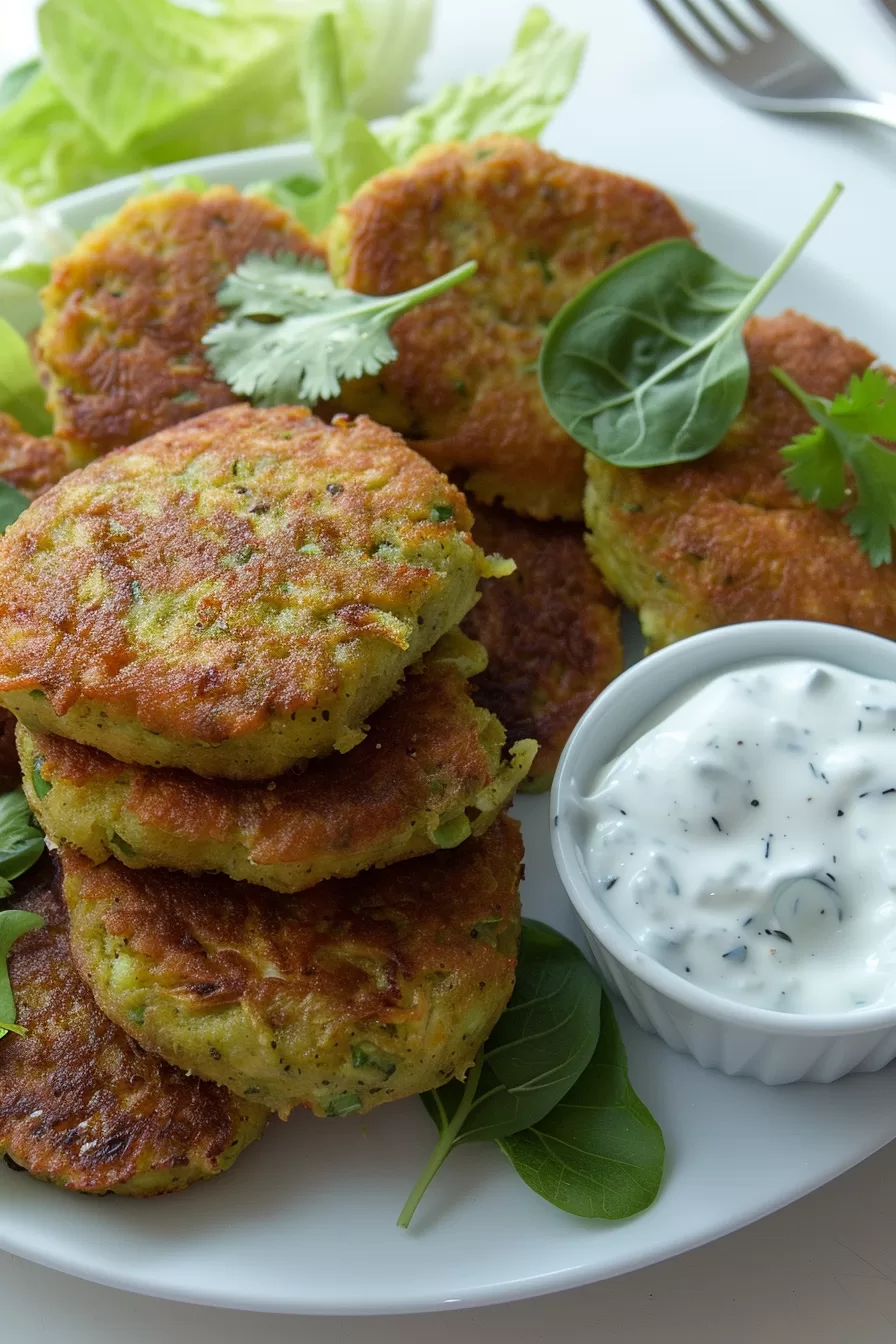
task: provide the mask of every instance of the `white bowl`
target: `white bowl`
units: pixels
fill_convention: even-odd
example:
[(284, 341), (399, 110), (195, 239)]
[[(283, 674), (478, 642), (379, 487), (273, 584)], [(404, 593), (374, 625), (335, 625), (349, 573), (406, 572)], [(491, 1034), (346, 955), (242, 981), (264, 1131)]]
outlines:
[(580, 800), (591, 792), (596, 776), (650, 712), (687, 684), (752, 660), (791, 658), (818, 660), (877, 678), (896, 681), (896, 643), (849, 628), (812, 622), (770, 621), (724, 627), (683, 640), (635, 664), (609, 686), (579, 721), (560, 760), (552, 791), (552, 844), (558, 869), (607, 986), (623, 999), (640, 1026), (657, 1034), (677, 1051), (693, 1055), (702, 1066), (775, 1084), (799, 1081), (829, 1082), (853, 1071), (876, 1071), (896, 1058), (896, 1006), (872, 1007), (837, 1014), (789, 1014), (742, 1005), (689, 982), (646, 955), (631, 936), (617, 923), (589, 882), (584, 856), (591, 822)]

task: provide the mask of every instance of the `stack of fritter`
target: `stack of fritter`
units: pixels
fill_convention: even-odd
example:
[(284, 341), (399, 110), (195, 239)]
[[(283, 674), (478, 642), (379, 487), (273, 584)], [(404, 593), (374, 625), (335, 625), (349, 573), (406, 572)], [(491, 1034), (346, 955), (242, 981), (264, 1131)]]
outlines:
[[(325, 424), (303, 409), (231, 407), (208, 413), (99, 460), (40, 497), (0, 541), (0, 697), (19, 720), (17, 735), (29, 803), (57, 849), (70, 921), (71, 958), (93, 997), (70, 989), (63, 913), (45, 888), (31, 898), (51, 917), (46, 931), (23, 936), (10, 957), (29, 1036), (0, 1051), (0, 1145), (34, 1173), (84, 1189), (155, 1193), (213, 1173), (259, 1132), (265, 1111), (305, 1106), (319, 1115), (345, 1115), (432, 1087), (467, 1070), (512, 991), (519, 921), (520, 837), (503, 810), (536, 754), (535, 742), (507, 744), (500, 721), (473, 702), (465, 676), (484, 667), (484, 652), (455, 629), (476, 601), (479, 579), (510, 567), (486, 556), (470, 537), (471, 516), (462, 493), (392, 432), (362, 417)], [(108, 1076), (108, 1115), (68, 1078), (74, 1068), (81, 1078)], [(38, 1069), (58, 1075), (51, 1104), (34, 1106), (28, 1078)], [(116, 1144), (138, 1162), (98, 1166)]]

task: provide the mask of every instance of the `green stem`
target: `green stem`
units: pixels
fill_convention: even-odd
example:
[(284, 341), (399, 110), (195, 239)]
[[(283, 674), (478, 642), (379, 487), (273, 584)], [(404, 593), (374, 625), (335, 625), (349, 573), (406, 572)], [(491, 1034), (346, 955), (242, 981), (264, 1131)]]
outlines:
[[(798, 235), (780, 254), (739, 303), (718, 326), (688, 349), (669, 362), (659, 367), (634, 390), (635, 399), (642, 398), (647, 389), (668, 379), (670, 375), (689, 364), (723, 339), (730, 331), (739, 329), (800, 254), (844, 190), (842, 183), (835, 183)], [(633, 398), (625, 395), (608, 402), (602, 409), (606, 410), (617, 405), (625, 404)]]
[(474, 274), (478, 268), (477, 261), (471, 260), (423, 284), (394, 296), (394, 303), (388, 297), (383, 302), (382, 311), (391, 313), (394, 309), (395, 316), (389, 322), (423, 302), (440, 294), (450, 288), (461, 283)]
[(725, 326), (731, 328), (741, 324), (754, 310), (795, 261), (831, 210), (844, 189), (843, 183), (835, 183), (800, 232), (780, 254), (749, 293), (726, 319)]
[(407, 1229), (425, 1192), (454, 1145), (454, 1141), (466, 1118), (482, 1072), (483, 1061), (480, 1055), (467, 1077), (460, 1103), (450, 1123), (441, 1135), (430, 1157), (411, 1191), (398, 1219), (398, 1226)]

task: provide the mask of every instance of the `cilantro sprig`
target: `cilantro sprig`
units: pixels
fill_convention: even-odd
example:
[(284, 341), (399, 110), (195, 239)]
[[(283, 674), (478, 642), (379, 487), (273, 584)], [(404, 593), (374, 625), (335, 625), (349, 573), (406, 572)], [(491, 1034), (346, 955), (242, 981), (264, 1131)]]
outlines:
[(856, 502), (844, 518), (874, 568), (892, 561), (891, 529), (896, 529), (896, 453), (879, 440), (896, 441), (896, 385), (879, 369), (868, 369), (861, 377), (853, 375), (847, 389), (831, 400), (805, 392), (783, 369), (775, 368), (775, 375), (815, 421), (815, 429), (800, 435), (780, 452), (791, 464), (783, 473), (790, 486), (803, 498), (826, 509), (840, 508), (854, 489)]
[(214, 372), (238, 394), (261, 406), (289, 403), (313, 403), (337, 396), (342, 381), (376, 373), (398, 355), (388, 329), (404, 313), (472, 276), (477, 267), (473, 260), (415, 289), (389, 296), (368, 295), (337, 287), (320, 263), (282, 254), (275, 257), (252, 253), (224, 282), (217, 296), (220, 306), (233, 311), (203, 337)]

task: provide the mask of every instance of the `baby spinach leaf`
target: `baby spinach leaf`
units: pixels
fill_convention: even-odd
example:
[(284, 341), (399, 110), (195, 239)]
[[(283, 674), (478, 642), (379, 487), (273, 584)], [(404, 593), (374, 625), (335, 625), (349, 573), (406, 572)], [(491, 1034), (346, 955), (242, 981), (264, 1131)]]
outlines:
[[(16, 1008), (7, 967), (7, 959), (11, 946), (18, 937), (27, 932), (42, 927), (45, 922), (42, 917), (34, 913), (18, 910), (2, 910), (0, 914), (0, 1040), (10, 1030), (16, 1030)], [(18, 1034), (22, 1034), (21, 1027)]]
[(0, 795), (0, 899), (6, 899), (12, 892), (12, 881), (26, 872), (40, 857), (44, 851), (44, 837), (42, 831), (34, 824), (24, 792), (19, 788)]
[(600, 1029), (601, 986), (595, 971), (578, 948), (554, 930), (536, 920), (523, 921), (515, 989), (510, 1000), (464, 1083), (453, 1081), (421, 1098), (439, 1131), (439, 1139), (398, 1220), (406, 1228), (425, 1191), (448, 1154), (461, 1143), (500, 1138), (533, 1125), (543, 1118), (571, 1088), (593, 1055)]
[(626, 1054), (609, 999), (605, 994), (602, 1001), (600, 1036), (592, 1059), (568, 1093), (543, 1119), (531, 1127), (498, 1140), (499, 1145), (524, 1181), (541, 1197), (567, 1212), (588, 1218), (616, 1219), (632, 1216), (649, 1206), (656, 1197), (662, 1180), (665, 1150), (661, 1128), (635, 1093), (628, 1078)]
[(682, 238), (657, 242), (603, 272), (558, 312), (547, 330), (539, 360), (539, 380), (548, 409), (561, 426), (588, 451), (619, 466), (642, 468), (699, 458), (715, 448), (744, 404), (750, 369), (742, 337), (743, 324), (807, 244), (843, 190), (835, 185), (799, 234), (758, 280), (742, 275)]

